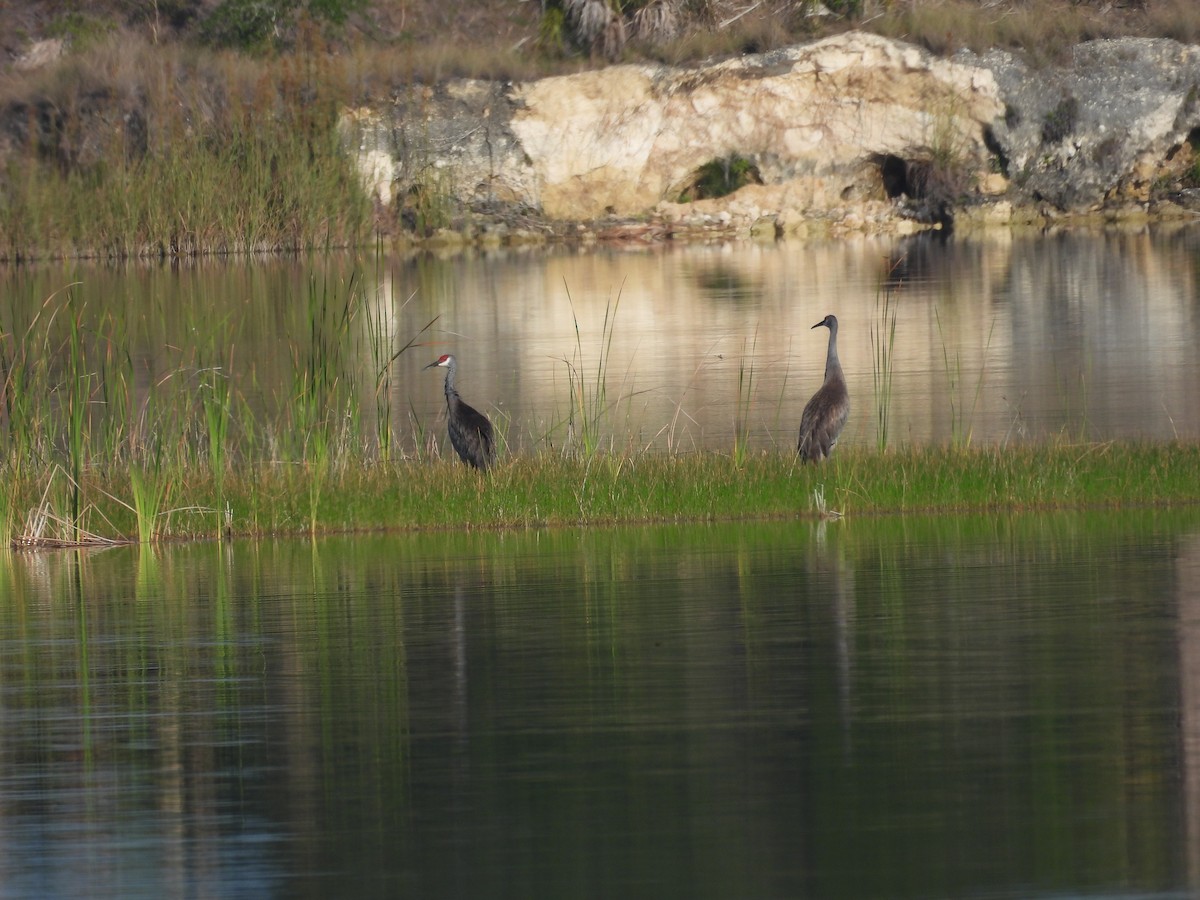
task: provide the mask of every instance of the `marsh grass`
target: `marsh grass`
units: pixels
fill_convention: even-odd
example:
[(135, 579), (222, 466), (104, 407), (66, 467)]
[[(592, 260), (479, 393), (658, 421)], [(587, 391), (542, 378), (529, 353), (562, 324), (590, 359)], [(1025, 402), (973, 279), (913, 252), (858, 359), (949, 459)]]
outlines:
[(69, 362), (65, 387), (65, 400), (67, 407), (67, 448), (69, 464), (71, 495), (71, 522), (78, 526), (82, 518), (82, 483), (85, 455), (89, 448), (88, 408), (91, 401), (92, 374), (89, 370), (83, 354), (80, 319), (76, 316), (70, 316), (68, 320), (70, 324)]
[[(159, 520), (163, 512), (170, 488), (170, 483), (157, 468), (134, 466), (129, 469), (130, 483), (130, 492), (136, 524), (136, 531), (139, 543), (151, 543), (160, 536)], [(218, 496), (222, 490), (218, 487)]]
[[(376, 429), (380, 454), (383, 461), (388, 463), (392, 459), (393, 437), (391, 426), (392, 417), (390, 393), (391, 377), (391, 365), (408, 351), (420, 345), (420, 341), (440, 318), (440, 313), (431, 319), (401, 347), (383, 361), (383, 351), (390, 350), (390, 339), (384, 332), (377, 315), (373, 320), (368, 315), (368, 337), (371, 359), (378, 365), (375, 383), (374, 399), (376, 410)], [(419, 459), (423, 455), (426, 436), (426, 428), (409, 400), (409, 419), (414, 437), (414, 451)], [(405, 305), (415, 296), (410, 295)]]
[(154, 48), (123, 33), (72, 56), (55, 71), (25, 85), (25, 92), (62, 111), (62, 123), (6, 158), (5, 190), (0, 197), (0, 258), (17, 259), (51, 256), (159, 256), (340, 246), (356, 244), (369, 234), (371, 205), (338, 141), (337, 119), (348, 92), (342, 62), (317, 47), (304, 46), (288, 56), (257, 61), (176, 46)]
[(564, 286), (571, 309), (576, 342), (572, 356), (560, 358), (566, 368), (570, 397), (568, 409), (564, 421), (567, 437), (563, 447), (589, 457), (600, 451), (607, 432), (610, 451), (615, 440), (611, 427), (612, 415), (618, 411), (623, 398), (619, 390), (615, 400), (609, 401), (609, 373), (612, 345), (616, 329), (616, 318), (620, 303), (620, 292), (606, 304), (594, 365), (588, 362), (580, 325), (569, 287)]
[(61, 304), (59, 291), (48, 296), (42, 303), (32, 305), (36, 312), (27, 322), (21, 318), (21, 311), (28, 307), (16, 298), (11, 298), (7, 317), (10, 324), (8, 330), (0, 332), (0, 363), (4, 370), (3, 394), (5, 436), (13, 458), (19, 460), (32, 458), (43, 449), (45, 433), (41, 427), (45, 421), (44, 412), (51, 381), (49, 366), (52, 353), (49, 344), (53, 321)]
[(16, 533), (17, 511), (16, 500), (17, 492), (16, 483), (12, 480), (6, 480), (0, 487), (0, 552), (12, 546)]
[(744, 462), (748, 452), (750, 432), (750, 419), (755, 395), (754, 390), (755, 374), (754, 357), (757, 346), (758, 331), (757, 326), (747, 354), (746, 340), (743, 339), (742, 350), (739, 360), (736, 404), (735, 411), (733, 458), (735, 464), (740, 466)]
[(841, 518), (841, 512), (829, 508), (826, 500), (824, 483), (818, 483), (813, 488), (811, 494), (811, 505), (817, 516), (821, 519)]
[(1080, 441), (1087, 439), (1090, 429), (1090, 375), (1092, 367), (1091, 360), (1085, 356), (1082, 367), (1076, 372), (1064, 373), (1055, 368), (1055, 383), (1063, 410), (1064, 425), (1062, 426), (1063, 436)]
[[(22, 484), (18, 483), (13, 492), (14, 504), (26, 510), (23, 527), (11, 537), (12, 548), (34, 549), (94, 545), (110, 545), (127, 541), (122, 535), (130, 532), (117, 530), (127, 523), (127, 517), (119, 514), (114, 519), (109, 513), (117, 511), (106, 502), (114, 499), (99, 489), (96, 503), (89, 503), (78, 515), (60, 513), (62, 507), (75, 504), (75, 499), (91, 492), (80, 485), (72, 484), (70, 475), (56, 464), (43, 477), (44, 486), (26, 496), (22, 490)], [(97, 521), (96, 530), (82, 526), (85, 514)], [(117, 501), (117, 506), (129, 510), (128, 506)]]
[[(228, 372), (218, 367), (209, 367), (202, 370), (202, 378), (200, 386), (202, 407), (208, 447), (208, 463), (216, 488), (217, 511), (223, 510), (223, 486), (228, 464), (228, 437), (232, 415), (231, 380)], [(151, 515), (151, 524), (157, 522), (158, 508), (163, 498), (157, 492), (165, 487), (157, 478), (159, 465), (153, 467)], [(139, 534), (145, 534), (141, 526), (143, 517), (140, 512), (141, 506), (136, 503), (139, 491), (132, 477), (136, 469), (131, 469), (131, 487), (139, 513)], [(223, 525), (219, 520), (215, 525), (219, 533)]]
[(381, 460), (387, 462), (391, 460), (394, 449), (394, 440), (390, 391), (392, 382), (391, 375), (391, 362), (411, 346), (415, 339), (395, 354), (391, 354), (390, 335), (388, 331), (387, 317), (369, 302), (363, 305), (366, 340), (373, 369), (376, 373), (372, 396), (374, 417), (374, 433)]
[[(245, 384), (246, 372), (237, 372), (237, 322), (221, 327), (185, 320), (193, 346), (168, 348), (178, 355), (164, 373), (143, 371), (133, 362), (143, 327), (164, 311), (150, 310), (137, 330), (110, 314), (94, 314), (74, 285), (35, 305), (14, 297), (0, 313), (0, 360), (4, 377), (0, 472), (18, 478), (37, 472), (46, 489), (42, 494), (7, 495), (6, 530), (27, 546), (92, 541), (90, 535), (115, 533), (103, 514), (109, 507), (117, 522), (132, 515), (121, 535), (136, 534), (144, 541), (170, 536), (173, 520), (182, 520), (188, 533), (196, 533), (195, 516), (209, 516), (208, 534), (221, 534), (230, 527), (223, 483), (234, 466), (292, 461), (312, 471), (309, 521), (316, 520), (324, 474), (335, 461), (362, 454), (363, 422), (357, 399), (372, 375), (353, 362), (361, 356), (360, 334), (352, 328), (361, 307), (361, 280), (353, 277), (343, 284), (311, 284), (305, 317), (285, 338), (293, 364), (293, 390), (267, 419), (254, 412), (234, 384)], [(203, 470), (212, 493), (203, 504), (191, 504), (182, 486)], [(166, 508), (177, 488), (188, 512)]]
[(872, 350), (872, 380), (876, 417), (876, 447), (882, 453), (888, 446), (894, 367), (894, 354), (898, 309), (893, 301), (892, 288), (883, 289), (881, 302), (877, 295), (876, 308), (876, 317), (870, 328), (870, 339)]
[[(822, 466), (797, 466), (790, 454), (749, 453), (739, 466), (725, 453), (566, 456), (552, 451), (503, 459), (484, 477), (453, 460), (355, 463), (322, 467), (260, 464), (231, 471), (223, 488), (234, 533), (294, 535), (373, 530), (552, 527), (622, 523), (823, 517), (891, 514), (1175, 506), (1200, 503), (1200, 447), (1186, 444), (1076, 444), (1063, 441), (1042, 446), (891, 449), (885, 455), (859, 448), (839, 448), (839, 454)], [(167, 534), (152, 523), (153, 493), (140, 509), (116, 499), (128, 489), (128, 473), (116, 466), (91, 472), (85, 490), (93, 528), (76, 529), (56, 511), (65, 472), (50, 485), (28, 472), (11, 481), (10, 510), (30, 509), (31, 521), (13, 541), (16, 546), (55, 546), (76, 536), (79, 541), (123, 539), (126, 535)], [(170, 510), (170, 537), (211, 537), (217, 487), (207, 466), (196, 465), (181, 474), (173, 495), (187, 498), (189, 506)]]
[(355, 368), (350, 359), (352, 352), (352, 326), (361, 308), (361, 281), (356, 272), (345, 285), (311, 279), (307, 296), (307, 342), (298, 341), (292, 344), (293, 364), (293, 384), (288, 402), (283, 407), (292, 418), (285, 431), (291, 442), (287, 448), (288, 459), (325, 465), (331, 451), (341, 447), (348, 436), (348, 429), (356, 432), (361, 423)]
[(973, 421), (983, 389), (986, 370), (986, 360), (995, 326), (995, 319), (989, 328), (983, 355), (984, 363), (981, 367), (977, 377), (969, 408), (966, 407), (961, 395), (962, 377), (961, 353), (956, 350), (952, 359), (949, 351), (939, 312), (936, 306), (934, 310), (937, 330), (942, 347), (944, 369), (948, 385), (948, 400), (951, 425), (951, 441), (954, 446), (970, 446), (973, 438)]

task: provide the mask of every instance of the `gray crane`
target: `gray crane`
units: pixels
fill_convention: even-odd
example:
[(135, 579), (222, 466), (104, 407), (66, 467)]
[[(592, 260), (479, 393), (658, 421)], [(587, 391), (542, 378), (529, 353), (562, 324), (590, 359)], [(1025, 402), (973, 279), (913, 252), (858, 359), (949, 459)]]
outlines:
[(463, 401), (453, 385), (457, 369), (456, 359), (453, 355), (444, 354), (424, 368), (442, 367), (447, 369), (444, 386), (448, 417), (448, 432), (450, 443), (463, 461), (479, 470), (486, 470), (495, 460), (495, 448), (492, 425), (486, 416)]
[(817, 462), (830, 456), (848, 417), (850, 406), (847, 386), (838, 357), (836, 342), (839, 323), (834, 315), (828, 315), (811, 328), (824, 326), (830, 329), (824, 378), (823, 383), (806, 405), (802, 413), (797, 451), (803, 460)]

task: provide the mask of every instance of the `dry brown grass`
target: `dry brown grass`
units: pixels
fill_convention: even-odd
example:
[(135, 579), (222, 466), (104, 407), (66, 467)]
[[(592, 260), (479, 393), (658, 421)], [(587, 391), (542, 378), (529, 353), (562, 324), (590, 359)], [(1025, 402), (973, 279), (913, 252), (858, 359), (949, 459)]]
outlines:
[(336, 148), (336, 118), (351, 96), (342, 58), (317, 45), (297, 53), (257, 59), (230, 52), (215, 52), (180, 43), (154, 46), (135, 33), (116, 33), (66, 57), (60, 65), (6, 80), (0, 91), (6, 147), (0, 147), (0, 258), (19, 259), (43, 256), (181, 254), (219, 250), (275, 249), (356, 243), (363, 235), (370, 210), (349, 164)]
[[(1084, 40), (1125, 36), (1173, 38), (1185, 42), (1200, 41), (1200, 4), (1190, 0), (1132, 0), (1124, 5), (1088, 0), (862, 0), (855, 15), (811, 15), (809, 0), (765, 0), (757, 5), (741, 0), (681, 0), (683, 30), (672, 40), (658, 44), (632, 40), (618, 61), (631, 62), (652, 60), (680, 66), (711, 58), (765, 51), (855, 28), (913, 42), (944, 56), (966, 48), (980, 53), (994, 47), (1016, 51), (1034, 66), (1065, 62), (1071, 46)], [(529, 1), (518, 3), (438, 4), (430, 0), (382, 15), (376, 11), (373, 28), (354, 31), (345, 44), (354, 80), (362, 97), (373, 96), (413, 82), (429, 83), (452, 77), (493, 78), (519, 80), (604, 65), (604, 60), (555, 48), (570, 46), (539, 41), (540, 4)], [(825, 4), (834, 11), (855, 8), (856, 4), (844, 0)]]
[[(979, 52), (995, 47), (1019, 51), (1033, 64), (1054, 63), (1072, 45), (1086, 39), (1117, 36), (1168, 37), (1187, 42), (1200, 41), (1200, 4), (1190, 0), (1129, 0), (1124, 4), (1086, 0), (829, 0), (824, 5), (838, 14), (813, 16), (809, 0), (763, 0), (758, 5), (740, 0), (679, 0), (681, 33), (662, 45), (633, 40), (624, 50), (623, 61), (656, 60), (682, 65), (711, 57), (763, 51), (856, 27), (920, 44), (936, 53), (947, 54), (966, 48)], [(533, 0), (477, 0), (449, 3), (444, 0), (413, 0), (400, 4), (377, 2), (353, 17), (342, 34), (317, 38), (340, 63), (330, 75), (351, 99), (387, 96), (399, 86), (463, 77), (518, 80), (605, 64), (602, 60), (562, 50), (539, 39), (542, 4)], [(130, 13), (128, 3), (91, 3), (89, 14), (96, 37), (87, 39), (83, 52), (69, 54), (55, 75), (25, 75), (2, 64), (39, 38), (62, 32), (63, 14), (54, 3), (30, 0), (0, 5), (0, 31), (8, 35), (0, 50), (0, 98), (27, 95), (37, 81), (52, 95), (45, 78), (116, 85), (150, 85), (145, 71), (160, 71), (171, 77), (192, 73), (254, 82), (271, 60), (245, 58), (206, 64), (186, 48), (202, 20), (197, 16), (177, 31), (164, 30), (160, 21)], [(314, 34), (301, 32), (299, 42), (311, 50)], [(89, 68), (104, 77), (87, 77)], [(631, 12), (639, 4), (626, 0)]]
[(994, 47), (1014, 51), (1036, 66), (1067, 62), (1072, 45), (1087, 40), (1128, 36), (1141, 37), (1169, 37), (1181, 40), (1195, 40), (1200, 33), (1200, 5), (1187, 0), (1147, 0), (1143, 6), (1091, 3), (1078, 0), (1042, 0), (983, 3), (978, 0), (909, 0), (892, 4), (888, 11), (862, 25), (880, 34), (916, 43), (942, 56), (966, 49), (981, 53)]
[[(461, 77), (518, 80), (603, 66), (606, 61), (570, 50), (570, 40), (556, 39), (536, 0), (410, 0), (401, 4), (376, 2), (338, 34), (300, 18), (289, 30), (287, 45), (255, 56), (196, 44), (199, 16), (172, 32), (120, 0), (89, 3), (86, 21), (64, 32), (62, 5), (45, 0), (0, 4), (0, 239), (16, 257), (36, 246), (56, 252), (153, 252), (155, 247), (280, 246), (354, 238), (361, 228), (363, 198), (354, 195), (346, 220), (330, 230), (317, 221), (321, 208), (335, 208), (350, 174), (334, 171), (333, 128), (339, 108), (402, 96), (414, 86)], [(661, 44), (641, 37), (626, 45), (618, 61), (656, 60), (677, 65), (777, 48), (856, 27), (916, 43), (940, 54), (997, 47), (1015, 51), (1034, 66), (1056, 63), (1080, 40), (1131, 35), (1200, 41), (1200, 4), (1192, 0), (1126, 0), (1127, 7), (1100, 0), (824, 0), (832, 15), (811, 16), (812, 0), (678, 0), (680, 32)], [(229, 177), (248, 178), (246, 191), (261, 194), (260, 222), (225, 203), (188, 218), (175, 213), (170, 197), (154, 201), (163, 180), (175, 179), (182, 203), (196, 193), (182, 178), (197, 173), (210, 175), (205, 188), (211, 195)], [(274, 173), (283, 158), (267, 144), (279, 142), (321, 157), (328, 166), (298, 166), (321, 173), (308, 184), (283, 185), (292, 193), (280, 194)], [(81, 34), (57, 63), (27, 72), (3, 63), (43, 36)], [(141, 197), (140, 224), (120, 221), (130, 196), (116, 175), (146, 180), (146, 164), (157, 163), (155, 188)], [(97, 183), (110, 189), (107, 207), (88, 193)], [(237, 155), (238, 141), (254, 145), (254, 155)], [(104, 213), (84, 223), (78, 209)], [(203, 10), (216, 2), (193, 0)]]
[(1168, 37), (1186, 43), (1200, 43), (1200, 7), (1192, 0), (1160, 0), (1147, 8), (1145, 12), (1145, 28), (1148, 35)]

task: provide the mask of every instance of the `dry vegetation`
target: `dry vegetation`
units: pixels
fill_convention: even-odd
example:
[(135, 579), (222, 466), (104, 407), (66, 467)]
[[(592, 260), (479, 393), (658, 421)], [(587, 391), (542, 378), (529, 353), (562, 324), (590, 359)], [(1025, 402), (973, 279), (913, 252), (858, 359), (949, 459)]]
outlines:
[(452, 77), (524, 79), (620, 61), (653, 60), (682, 65), (713, 57), (763, 51), (856, 27), (911, 41), (939, 53), (1007, 47), (1036, 64), (1058, 61), (1079, 40), (1128, 34), (1200, 41), (1200, 5), (1191, 0), (789, 0), (505, 0), (373, 2), (369, 0), (105, 0), (95, 3), (31, 0), (0, 5), (0, 259), (66, 254), (118, 256), (354, 244), (373, 232), (412, 227), (398, 212), (371, 210), (336, 148), (336, 114), (344, 105), (390, 98), (413, 87)]
[[(244, 45), (258, 54), (295, 49), (307, 10), (319, 22), (334, 51), (352, 54), (367, 85), (458, 76), (531, 77), (544, 72), (605, 63), (602, 54), (589, 54), (573, 36), (589, 28), (586, 9), (606, 9), (620, 18), (624, 39), (609, 56), (620, 60), (655, 59), (683, 63), (711, 56), (766, 50), (853, 27), (919, 43), (936, 53), (1003, 47), (1046, 61), (1081, 40), (1120, 36), (1169, 37), (1185, 42), (1200, 41), (1200, 5), (1190, 0), (786, 0), (496, 0), (373, 2), (369, 0), (103, 0), (91, 3), (20, 0), (0, 6), (0, 66), (12, 91), (14, 65), (40, 40), (59, 39), (80, 52), (110, 36), (159, 46), (172, 43)], [(228, 10), (267, 8), (273, 15), (267, 36), (257, 40), (251, 27)], [(211, 24), (223, 18), (236, 24), (217, 33)]]

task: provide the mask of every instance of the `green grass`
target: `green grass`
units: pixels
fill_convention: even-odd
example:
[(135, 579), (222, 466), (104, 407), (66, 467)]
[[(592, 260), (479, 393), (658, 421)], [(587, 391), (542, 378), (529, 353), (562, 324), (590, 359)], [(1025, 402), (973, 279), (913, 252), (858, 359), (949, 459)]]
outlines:
[[(48, 537), (65, 541), (79, 534), (102, 539), (164, 540), (213, 536), (213, 510), (227, 514), (230, 533), (250, 535), (304, 534), (384, 530), (475, 529), (795, 518), (811, 518), (820, 514), (813, 497), (822, 497), (825, 514), (856, 516), (1170, 506), (1200, 503), (1200, 446), (1189, 444), (1066, 443), (1003, 448), (912, 448), (884, 453), (845, 447), (826, 464), (806, 467), (788, 453), (750, 454), (737, 463), (729, 454), (566, 455), (549, 451), (502, 460), (486, 476), (451, 461), (335, 462), (328, 457), (293, 463), (261, 463), (239, 466), (217, 479), (205, 460), (173, 471), (153, 474), (119, 464), (88, 467), (79, 485), (82, 513), (72, 529)], [(41, 509), (50, 523), (70, 520), (54, 503), (71, 503), (71, 491), (47, 491), (52, 471), (6, 471), (8, 515), (22, 521), (26, 510)], [(167, 495), (180, 506), (162, 508)]]
[(898, 304), (893, 301), (892, 289), (886, 286), (877, 298), (875, 322), (869, 327), (872, 351), (872, 381), (876, 415), (877, 449), (882, 452), (887, 449), (891, 416), (894, 355), (898, 310)]
[[(593, 370), (585, 351), (580, 326), (568, 286), (564, 286), (571, 308), (576, 340), (573, 357), (561, 359), (566, 368), (570, 394), (568, 410), (561, 423), (565, 428), (567, 445), (575, 447), (586, 456), (593, 456), (601, 450), (601, 442), (606, 433), (611, 437), (610, 420), (618, 414), (623, 400), (628, 401), (631, 395), (619, 393), (614, 401), (609, 399), (609, 372), (612, 342), (615, 335), (616, 317), (620, 304), (620, 294), (607, 303)], [(554, 435), (557, 428), (551, 431), (550, 436)], [(627, 386), (624, 380), (621, 387)]]

